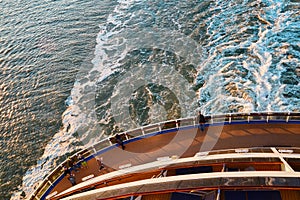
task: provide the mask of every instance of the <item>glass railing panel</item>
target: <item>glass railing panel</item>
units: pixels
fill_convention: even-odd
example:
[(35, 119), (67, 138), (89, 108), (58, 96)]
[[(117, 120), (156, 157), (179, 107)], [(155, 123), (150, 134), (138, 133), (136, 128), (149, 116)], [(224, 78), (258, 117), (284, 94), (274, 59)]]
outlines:
[(294, 121), (292, 120), (296, 121), (300, 121), (300, 114), (297, 116), (289, 116), (289, 120)]
[(56, 169), (48, 178), (48, 179), (52, 184), (57, 178), (61, 177), (60, 176), (63, 172), (62, 173), (62, 168), (60, 167)]
[(278, 121), (276, 120), (280, 121), (284, 120), (285, 122), (286, 118), (285, 116), (268, 116), (268, 120), (271, 121), (271, 120), (274, 121)]
[(126, 133), (126, 134), (130, 140), (131, 137), (132, 138), (133, 138), (143, 135), (143, 133), (142, 129), (136, 129), (134, 130)]
[(159, 125), (155, 124), (155, 125), (144, 127), (143, 128), (144, 134), (152, 133), (160, 131), (160, 129)]
[(91, 151), (87, 149), (84, 151), (80, 153), (82, 154), (84, 158), (86, 158), (91, 155), (92, 155), (92, 151)]
[(36, 196), (36, 197), (41, 198), (43, 195), (51, 185), (48, 181), (44, 183), (43, 186), (39, 191)]
[(188, 119), (182, 119), (177, 121), (179, 127), (189, 126), (193, 126), (195, 122), (195, 125), (197, 125), (196, 120), (195, 118), (190, 118)]
[(277, 150), (279, 153), (292, 154), (300, 154), (300, 148), (290, 147), (278, 147)]
[(248, 117), (250, 116), (246, 115), (233, 115), (232, 117), (231, 115), (231, 120), (232, 122), (237, 121), (248, 121)]
[(267, 121), (268, 116), (266, 115), (268, 114), (266, 114), (255, 113), (251, 115), (250, 120), (251, 121), (259, 121), (257, 120), (262, 121)]
[(213, 155), (224, 154), (235, 153), (235, 150), (231, 149), (230, 150), (226, 150), (216, 151), (212, 151), (207, 154), (209, 155)]
[(110, 141), (108, 140), (105, 140), (101, 141), (98, 143), (94, 145), (94, 147), (96, 150), (97, 151), (98, 151), (102, 149), (111, 145)]
[(213, 115), (211, 116), (207, 116), (207, 119), (210, 119), (214, 121), (214, 123), (223, 122), (231, 120), (229, 119), (229, 115)]
[(268, 147), (264, 147), (266, 148), (241, 148), (233, 149), (223, 150), (215, 151), (205, 152), (201, 152), (198, 154), (202, 155), (200, 154), (203, 153), (202, 154), (207, 153), (207, 155), (214, 155), (221, 154), (238, 153), (273, 153), (273, 151)]
[(226, 166), (226, 170), (224, 171), (281, 171), (281, 163), (252, 163), (254, 162), (246, 163), (236, 163), (232, 162), (234, 163), (227, 163)]
[(222, 116), (224, 117), (220, 116), (213, 116), (210, 118), (211, 119), (207, 121), (210, 123), (223, 123), (227, 121), (229, 121), (229, 119), (225, 119), (228, 117)]
[(273, 152), (270, 148), (266, 147), (267, 148), (249, 148), (249, 152), (252, 153), (273, 153)]
[(282, 121), (286, 121), (288, 116), (287, 114), (281, 113), (274, 113), (272, 114), (271, 114), (268, 116), (268, 120), (272, 120), (277, 121), (275, 120)]
[(169, 121), (171, 122), (162, 123), (161, 126), (162, 130), (176, 128), (177, 127), (176, 122), (177, 121)]

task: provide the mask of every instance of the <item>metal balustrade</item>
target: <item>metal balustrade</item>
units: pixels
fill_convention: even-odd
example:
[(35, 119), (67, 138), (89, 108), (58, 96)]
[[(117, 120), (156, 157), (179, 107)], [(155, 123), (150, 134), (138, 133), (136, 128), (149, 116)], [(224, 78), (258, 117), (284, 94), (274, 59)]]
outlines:
[[(229, 124), (241, 122), (245, 122), (249, 123), (258, 121), (268, 123), (273, 122), (300, 123), (300, 112), (254, 112), (252, 113), (234, 113), (205, 116), (208, 125), (223, 123), (225, 124)], [(116, 136), (113, 135), (76, 153), (63, 162), (58, 166), (41, 182), (37, 188), (31, 195), (29, 199), (31, 200), (38, 199), (44, 199), (47, 191), (52, 189), (63, 177), (62, 167), (68, 163), (68, 159), (76, 158), (78, 154), (83, 154), (86, 160), (93, 158), (96, 153), (108, 147), (115, 145), (111, 140)], [(197, 117), (190, 117), (188, 118), (184, 118), (162, 122), (141, 127), (128, 131), (123, 132), (118, 134), (124, 135), (125, 138), (128, 139), (139, 137), (148, 134), (158, 132), (165, 130), (176, 129), (183, 127), (192, 126), (198, 126)], [(212, 154), (222, 153), (222, 151), (216, 151), (210, 152), (210, 156)], [(263, 149), (260, 147), (259, 151)], [(297, 152), (299, 151), (297, 148)]]

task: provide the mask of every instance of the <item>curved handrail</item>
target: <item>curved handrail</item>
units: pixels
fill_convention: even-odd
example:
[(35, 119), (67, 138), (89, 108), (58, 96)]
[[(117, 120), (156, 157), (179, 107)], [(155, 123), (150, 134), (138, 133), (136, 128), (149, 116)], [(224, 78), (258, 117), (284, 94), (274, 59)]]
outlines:
[[(253, 112), (249, 113), (231, 113), (214, 115), (206, 116), (207, 124), (222, 123), (227, 123), (229, 124), (235, 121), (248, 121), (249, 123), (253, 121), (263, 121), (268, 122), (273, 120), (278, 121), (284, 121), (287, 123), (291, 121), (295, 121), (300, 122), (300, 112)], [(43, 198), (50, 188), (54, 186), (52, 185), (59, 180), (63, 175), (62, 169), (64, 165), (66, 165), (69, 160), (75, 158), (79, 154), (85, 154), (85, 160), (88, 160), (92, 158), (94, 154), (103, 149), (115, 145), (112, 141), (116, 134), (115, 134), (96, 143), (84, 149), (77, 152), (59, 165), (41, 182), (36, 190), (30, 195), (29, 199), (31, 200)], [(122, 132), (117, 134), (123, 135), (126, 140), (148, 134), (164, 130), (194, 125), (194, 126), (198, 125), (196, 117), (189, 117), (187, 118), (183, 118), (161, 122), (141, 127), (127, 131)]]
[[(110, 174), (109, 176), (99, 177), (87, 183), (84, 183), (73, 188), (70, 188), (54, 197), (55, 199), (59, 199), (67, 197), (74, 194), (79, 191), (86, 191), (92, 188), (96, 188), (104, 183), (103, 182), (109, 183), (115, 180), (120, 180), (120, 176), (123, 179), (134, 174), (141, 173), (149, 171), (160, 171), (160, 174), (157, 176), (152, 176), (152, 178), (156, 178), (165, 170), (170, 170), (176, 168), (186, 168), (183, 166), (197, 166), (205, 164), (210, 165), (222, 164), (223, 168), (220, 172), (224, 172), (226, 164), (237, 161), (242, 162), (247, 162), (247, 160), (251, 162), (262, 162), (262, 163), (267, 161), (281, 163), (279, 156), (284, 157), (293, 153), (293, 150), (300, 150), (300, 148), (285, 148), (279, 147), (285, 150), (281, 156), (274, 152), (272, 147), (250, 147), (252, 148), (232, 149), (212, 150), (212, 151), (197, 153), (193, 156), (184, 158), (175, 157), (169, 157), (162, 161), (157, 159), (150, 164), (152, 165), (144, 164), (138, 165), (124, 171), (120, 173), (116, 172)], [(300, 154), (296, 154), (294, 157), (300, 158)], [(283, 154), (286, 152), (288, 152), (287, 154)], [(254, 160), (257, 158), (259, 160)]]

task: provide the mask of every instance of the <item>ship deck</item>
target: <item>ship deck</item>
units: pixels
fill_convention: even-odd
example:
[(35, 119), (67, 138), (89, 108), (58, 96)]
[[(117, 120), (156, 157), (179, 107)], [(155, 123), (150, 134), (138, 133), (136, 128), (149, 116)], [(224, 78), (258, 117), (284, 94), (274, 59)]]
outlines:
[[(227, 153), (234, 149), (250, 149), (254, 147), (300, 147), (300, 142), (299, 138), (300, 134), (300, 123), (299, 116), (292, 118), (287, 118), (287, 114), (283, 117), (267, 118), (268, 114), (262, 117), (249, 119), (249, 114), (248, 117), (242, 119), (234, 120), (227, 118), (223, 121), (210, 119), (206, 125), (204, 131), (201, 131), (194, 119), (193, 125), (185, 125), (185, 120), (178, 120), (166, 123), (159, 127), (169, 127), (155, 131), (147, 131), (147, 129), (140, 129), (141, 133), (132, 132), (122, 133), (124, 139), (125, 151), (117, 143), (116, 145), (113, 137), (109, 138), (106, 142), (110, 144), (104, 148), (93, 146), (82, 152), (86, 157), (88, 168), (82, 168), (72, 171), (75, 177), (77, 185), (95, 177), (104, 176), (120, 170), (129, 168), (133, 166), (139, 166), (159, 160), (170, 158), (186, 158), (193, 157), (200, 152), (216, 152), (227, 151)], [(66, 176), (60, 175), (43, 194), (42, 199), (57, 199), (62, 197), (62, 193), (73, 187)], [(117, 176), (108, 178), (101, 181), (97, 182), (97, 188), (129, 182), (136, 180), (136, 177), (125, 173)], [(139, 179), (148, 178), (156, 175), (160, 172), (156, 170), (145, 173), (139, 173)], [(96, 158), (101, 158), (105, 168), (100, 170)], [(78, 191), (82, 191), (85, 187), (79, 187)], [(157, 130), (154, 126), (148, 130)], [(64, 165), (68, 164), (67, 160)]]

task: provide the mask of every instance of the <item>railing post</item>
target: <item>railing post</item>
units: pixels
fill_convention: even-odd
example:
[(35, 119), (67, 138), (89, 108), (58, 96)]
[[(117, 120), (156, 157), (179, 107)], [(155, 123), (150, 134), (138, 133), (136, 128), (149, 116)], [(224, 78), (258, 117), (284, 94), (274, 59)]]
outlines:
[(225, 172), (226, 168), (226, 164), (224, 162), (222, 168), (221, 172)]
[(97, 152), (94, 145), (93, 144), (92, 148), (94, 152), (95, 155)]
[(48, 182), (52, 187), (53, 185), (49, 179)]
[(110, 138), (107, 138), (107, 139), (112, 147), (113, 144), (110, 140)]
[(221, 192), (220, 188), (218, 188), (216, 199), (216, 200), (220, 200)]
[(129, 140), (127, 133), (125, 131), (124, 135), (125, 133), (126, 140)]
[(143, 135), (145, 135), (145, 133), (143, 127), (139, 128), (141, 129)]

